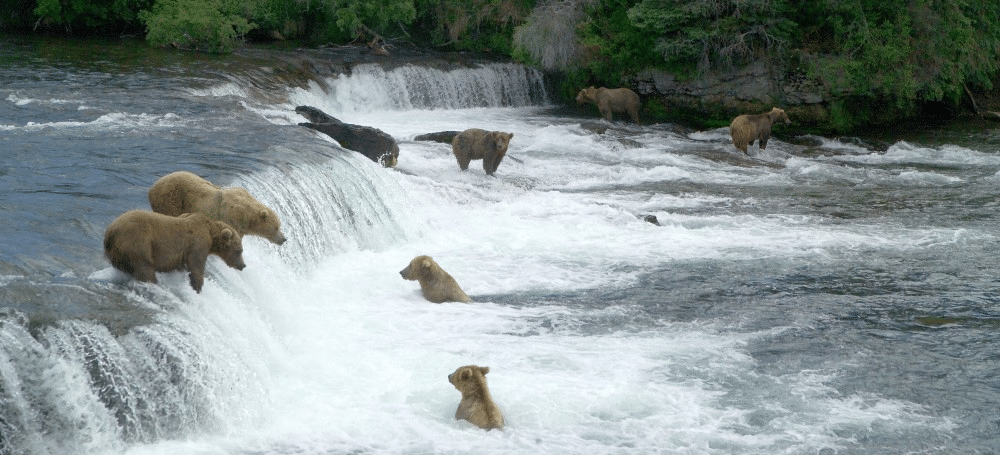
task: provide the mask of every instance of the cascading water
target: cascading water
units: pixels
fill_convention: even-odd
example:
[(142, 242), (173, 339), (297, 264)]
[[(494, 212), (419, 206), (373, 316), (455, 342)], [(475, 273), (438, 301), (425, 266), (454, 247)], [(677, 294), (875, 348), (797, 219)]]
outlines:
[[(735, 153), (724, 129), (694, 132), (668, 124), (611, 123), (602, 135), (583, 127), (599, 117), (574, 118), (551, 110), (538, 72), (513, 64), (398, 66), (356, 65), (339, 77), (315, 77), (309, 85), (275, 67), (222, 56), (164, 68), (115, 55), (122, 46), (107, 46), (102, 61), (56, 62), (27, 44), (1, 42), (0, 71), (0, 142), (6, 154), (0, 169), (0, 324), (0, 454), (99, 454), (560, 453), (988, 453), (996, 447), (997, 363), (995, 230), (996, 138), (986, 133), (955, 146), (898, 142), (883, 149), (819, 137), (788, 143), (780, 133), (748, 158)], [(185, 169), (223, 186), (242, 186), (279, 214), (288, 241), (280, 247), (250, 235), (244, 238), (246, 270), (236, 271), (211, 257), (202, 294), (193, 292), (184, 273), (158, 274), (159, 284), (138, 283), (111, 269), (101, 250), (103, 230), (119, 213), (148, 207), (145, 191), (158, 177)], [(300, 125), (299, 105), (311, 105), (347, 122), (380, 128), (400, 145), (399, 165), (389, 170)], [(413, 140), (419, 134), (475, 127), (514, 133), (508, 155), (492, 178), (476, 167), (460, 171), (448, 144)], [(484, 432), (453, 418), (459, 395), (446, 378), (457, 366), (490, 366), (489, 386), (508, 423), (505, 430)], [(398, 271), (419, 254), (432, 255), (476, 302), (431, 304)], [(143, 47), (141, 55), (179, 57)]]

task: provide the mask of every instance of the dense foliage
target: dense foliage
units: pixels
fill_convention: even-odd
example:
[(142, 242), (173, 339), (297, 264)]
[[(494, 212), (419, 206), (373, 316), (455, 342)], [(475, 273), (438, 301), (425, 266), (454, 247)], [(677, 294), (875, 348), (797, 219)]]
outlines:
[(957, 105), (971, 89), (989, 89), (1000, 71), (1000, 3), (995, 0), (938, 1), (934, 0), (667, 0), (0, 0), (0, 30), (44, 31), (74, 35), (144, 35), (151, 44), (227, 53), (246, 39), (295, 39), (313, 43), (343, 43), (378, 36), (390, 42), (404, 40), (444, 49), (492, 51), (512, 56), (564, 75), (570, 85), (589, 83), (616, 85), (643, 68), (663, 68), (684, 79), (764, 60), (781, 71), (821, 82), (832, 96), (833, 121), (843, 128), (881, 116), (888, 120), (927, 102)]

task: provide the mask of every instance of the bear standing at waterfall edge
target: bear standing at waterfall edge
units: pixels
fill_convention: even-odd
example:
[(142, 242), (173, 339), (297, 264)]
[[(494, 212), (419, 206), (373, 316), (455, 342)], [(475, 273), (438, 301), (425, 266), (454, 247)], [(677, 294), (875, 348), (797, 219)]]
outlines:
[(137, 280), (157, 284), (155, 273), (188, 270), (191, 287), (199, 294), (203, 286), (205, 266), (209, 255), (214, 254), (223, 259), (227, 265), (241, 271), (245, 266), (242, 256), (243, 249), (240, 236), (234, 229), (222, 222), (212, 220), (200, 213), (190, 213), (175, 217), (142, 210), (132, 210), (121, 215), (107, 227), (104, 238), (104, 251), (106, 257), (116, 269), (129, 274)]
[(470, 128), (454, 136), (452, 143), (453, 153), (457, 160), (461, 170), (467, 170), (471, 160), (483, 159), (483, 168), (487, 175), (493, 175), (506, 153), (514, 133), (508, 133), (496, 131), (488, 131), (476, 128)]
[(156, 181), (148, 191), (149, 203), (154, 212), (175, 216), (185, 213), (203, 213), (211, 219), (224, 222), (234, 228), (240, 236), (251, 235), (262, 237), (278, 245), (284, 244), (286, 238), (280, 229), (281, 224), (276, 214), (269, 208), (259, 202), (243, 188), (221, 188), (190, 172), (180, 171), (165, 176)]

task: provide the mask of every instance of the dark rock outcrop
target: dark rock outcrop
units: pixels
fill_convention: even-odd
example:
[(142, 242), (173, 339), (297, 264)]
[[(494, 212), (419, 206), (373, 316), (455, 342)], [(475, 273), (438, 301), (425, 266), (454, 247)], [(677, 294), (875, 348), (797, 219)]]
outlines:
[(453, 139), (461, 131), (442, 131), (440, 132), (430, 133), (418, 135), (414, 137), (414, 141), (430, 141), (443, 143), (447, 144), (451, 144)]
[(658, 70), (644, 70), (635, 75), (632, 82), (637, 92), (646, 97), (659, 98), (669, 108), (678, 108), (719, 116), (766, 112), (775, 107), (783, 108), (792, 119), (806, 123), (822, 123), (828, 121), (827, 103), (832, 95), (817, 81), (801, 76), (790, 75), (785, 69), (768, 67), (764, 62), (757, 62), (748, 66), (709, 73), (694, 79), (680, 80), (669, 72)]
[(375, 162), (387, 167), (395, 167), (399, 154), (399, 147), (391, 136), (381, 130), (367, 126), (345, 123), (311, 106), (299, 106), (294, 110), (311, 121), (307, 123), (298, 124), (313, 129), (328, 135), (347, 149), (359, 152)]

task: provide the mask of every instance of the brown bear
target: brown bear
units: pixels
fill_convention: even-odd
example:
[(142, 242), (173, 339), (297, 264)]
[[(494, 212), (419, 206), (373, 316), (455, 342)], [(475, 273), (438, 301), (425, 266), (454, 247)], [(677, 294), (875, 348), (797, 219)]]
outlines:
[(210, 253), (219, 256), (229, 266), (238, 270), (244, 269), (241, 237), (233, 228), (222, 222), (212, 220), (200, 213), (183, 214), (177, 217), (139, 210), (132, 210), (121, 215), (110, 224), (105, 233), (104, 242), (104, 254), (115, 268), (129, 274), (139, 281), (157, 283), (155, 272), (166, 272), (188, 270), (191, 287), (199, 294), (203, 286), (205, 264)]
[(496, 131), (487, 131), (476, 128), (471, 128), (458, 133), (452, 140), (452, 149), (462, 171), (467, 170), (471, 160), (483, 159), (483, 168), (487, 175), (493, 175), (507, 151), (508, 145), (514, 134)]
[(280, 229), (281, 222), (273, 211), (259, 202), (243, 188), (221, 188), (190, 172), (180, 171), (166, 175), (155, 182), (148, 191), (149, 204), (154, 212), (172, 216), (196, 212), (205, 214), (211, 219), (224, 222), (234, 228), (241, 236), (252, 235), (262, 237), (278, 245), (283, 244), (286, 239)]
[(459, 286), (452, 276), (445, 271), (429, 256), (422, 255), (414, 258), (407, 267), (399, 272), (404, 279), (419, 282), (423, 296), (429, 301), (436, 303), (450, 301), (463, 302), (467, 303), (472, 301), (469, 297)]
[(505, 424), (501, 411), (494, 402), (490, 394), (485, 377), (489, 371), (489, 367), (481, 367), (474, 365), (460, 367), (448, 376), (448, 380), (463, 395), (455, 414), (455, 419), (464, 419), (483, 429), (490, 430), (495, 428), (502, 429)]
[(749, 147), (757, 140), (759, 141), (760, 150), (764, 150), (771, 133), (772, 125), (779, 120), (784, 120), (785, 125), (791, 123), (786, 114), (783, 110), (776, 107), (769, 112), (761, 114), (746, 114), (738, 116), (733, 120), (730, 126), (730, 131), (733, 144), (746, 155)]
[(591, 86), (580, 91), (575, 99), (580, 104), (587, 102), (596, 104), (603, 118), (608, 121), (612, 121), (613, 113), (628, 113), (634, 123), (639, 124), (639, 112), (641, 105), (640, 98), (635, 92), (628, 88), (608, 89), (603, 87), (597, 88)]

